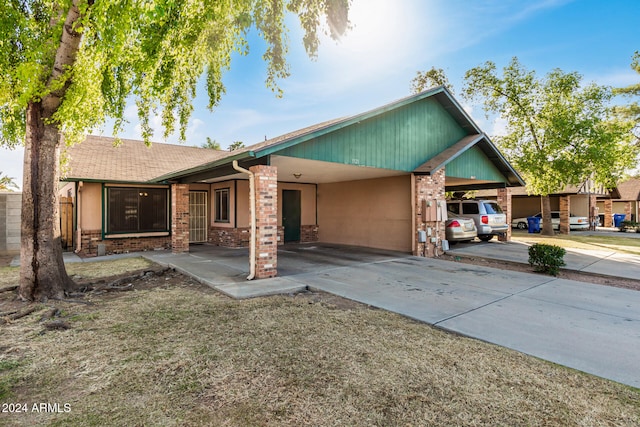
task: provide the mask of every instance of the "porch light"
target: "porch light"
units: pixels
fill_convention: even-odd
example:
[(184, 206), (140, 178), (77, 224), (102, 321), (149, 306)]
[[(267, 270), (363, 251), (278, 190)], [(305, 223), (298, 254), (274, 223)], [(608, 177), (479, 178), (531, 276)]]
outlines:
[(293, 173), (293, 176), (297, 179), (299, 179), (300, 178), (302, 174), (300, 173)]

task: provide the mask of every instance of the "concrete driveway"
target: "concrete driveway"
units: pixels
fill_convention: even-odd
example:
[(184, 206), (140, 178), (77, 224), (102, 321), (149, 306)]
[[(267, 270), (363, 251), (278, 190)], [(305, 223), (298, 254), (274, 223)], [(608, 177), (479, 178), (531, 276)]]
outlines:
[(247, 297), (273, 293), (294, 292), (305, 289), (320, 290), (404, 315), (449, 331), (469, 336), (516, 350), (556, 363), (636, 387), (640, 387), (640, 292), (559, 279), (548, 276), (495, 269), (435, 259), (426, 259), (395, 252), (317, 244), (313, 245), (288, 245), (278, 251), (278, 278), (249, 282), (244, 280), (248, 270), (246, 249), (219, 249), (211, 246), (193, 247), (189, 255), (148, 254), (154, 261), (173, 265), (195, 276), (219, 290), (235, 297)]

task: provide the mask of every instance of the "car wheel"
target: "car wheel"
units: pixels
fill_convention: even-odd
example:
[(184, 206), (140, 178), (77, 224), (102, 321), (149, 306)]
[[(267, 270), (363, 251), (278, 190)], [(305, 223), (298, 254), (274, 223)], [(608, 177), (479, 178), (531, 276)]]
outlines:
[(478, 236), (478, 237), (481, 241), (486, 242), (490, 241), (493, 237), (493, 235), (480, 235), (482, 236)]
[(521, 230), (527, 229), (528, 227), (527, 223), (522, 222), (518, 222), (517, 224), (517, 228)]

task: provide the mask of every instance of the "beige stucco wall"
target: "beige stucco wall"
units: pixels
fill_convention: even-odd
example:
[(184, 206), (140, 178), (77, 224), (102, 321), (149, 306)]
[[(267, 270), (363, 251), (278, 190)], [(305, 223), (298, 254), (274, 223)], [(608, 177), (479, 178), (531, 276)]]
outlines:
[(301, 225), (316, 225), (316, 184), (310, 184), (284, 183), (278, 183), (278, 226), (282, 226), (282, 195), (283, 190), (297, 190), (301, 191)]
[(101, 191), (102, 187), (100, 183), (83, 183), (79, 188), (79, 206), (77, 218), (78, 221), (77, 228), (84, 230), (100, 230), (102, 227), (102, 196)]
[(318, 184), (318, 214), (319, 238), (320, 242), (354, 245), (410, 252), (412, 247), (411, 208), (411, 186), (410, 175), (396, 177), (325, 184)]

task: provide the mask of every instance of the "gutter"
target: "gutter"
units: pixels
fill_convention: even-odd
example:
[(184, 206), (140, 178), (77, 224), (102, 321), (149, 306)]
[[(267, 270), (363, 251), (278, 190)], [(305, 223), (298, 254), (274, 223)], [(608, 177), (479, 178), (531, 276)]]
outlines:
[[(253, 280), (255, 277), (256, 263), (255, 259), (256, 249), (256, 211), (255, 188), (255, 175), (250, 171), (238, 166), (238, 160), (233, 160), (232, 166), (237, 171), (249, 175), (250, 208), (250, 220), (251, 224), (250, 243), (250, 273), (246, 280)], [(235, 196), (237, 199), (237, 194)]]

